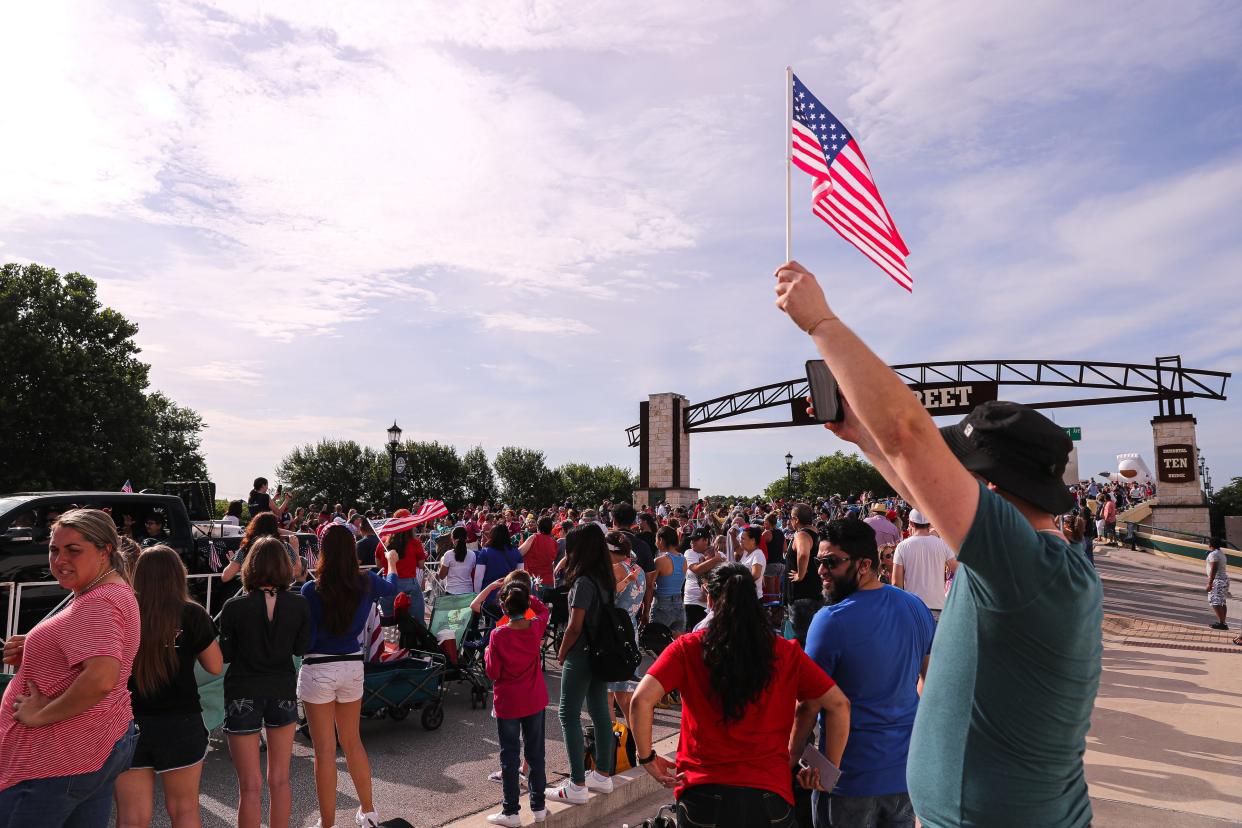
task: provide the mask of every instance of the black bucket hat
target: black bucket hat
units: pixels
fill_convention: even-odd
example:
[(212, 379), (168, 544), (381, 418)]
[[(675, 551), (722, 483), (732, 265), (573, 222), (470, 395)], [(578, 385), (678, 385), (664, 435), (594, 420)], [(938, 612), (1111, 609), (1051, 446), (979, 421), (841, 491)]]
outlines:
[(1028, 502), (1049, 514), (1064, 514), (1076, 504), (1062, 478), (1073, 443), (1064, 430), (1038, 412), (1021, 404), (1005, 401), (992, 401), (980, 404), (958, 424), (942, 427), (940, 431), (946, 443), (965, 468), (977, 474), (1007, 493)]

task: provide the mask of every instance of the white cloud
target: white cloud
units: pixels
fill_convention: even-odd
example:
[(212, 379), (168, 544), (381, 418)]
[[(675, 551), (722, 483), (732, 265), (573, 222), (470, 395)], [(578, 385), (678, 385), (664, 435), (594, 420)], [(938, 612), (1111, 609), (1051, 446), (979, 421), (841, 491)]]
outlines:
[[(1204, 0), (1190, 0), (1173, 6), (1161, 0), (1134, 0), (1124, 5), (1054, 0), (1033, 3), (1010, 0), (982, 3), (972, 0), (858, 0), (840, 16), (846, 25), (829, 37), (819, 36), (814, 43), (837, 66), (846, 63), (845, 84), (858, 133), (869, 151), (936, 147), (937, 164), (994, 155), (998, 147), (1076, 133), (1086, 125), (1070, 122), (1047, 109), (1089, 93), (1138, 98), (1150, 83), (1173, 73), (1214, 59), (1238, 63), (1239, 17), (1231, 6)], [(1012, 114), (1017, 121), (998, 138), (998, 114)]]
[[(359, 11), (341, 3), (174, 0), (107, 7), (50, 1), (0, 6), (0, 245), (46, 264), (99, 277), (101, 299), (137, 321), (156, 385), (208, 416), (205, 442), (214, 475), (239, 491), (292, 445), (327, 437), (378, 444), (393, 415), (428, 439), (546, 447), (551, 458), (636, 463), (621, 438), (649, 391), (671, 389), (699, 400), (799, 374), (807, 344), (773, 308), (767, 254), (781, 249), (779, 68), (787, 50), (813, 88), (856, 128), (913, 253), (917, 293), (909, 298), (807, 212), (805, 180), (794, 184), (798, 254), (824, 274), (843, 313), (887, 360), (1049, 356), (1147, 359), (1166, 344), (1200, 366), (1229, 368), (1240, 353), (1228, 312), (1242, 253), (1231, 235), (1242, 165), (1227, 147), (1236, 115), (1237, 14), (1196, 0), (1170, 11), (1150, 0), (1117, 9), (1070, 3), (856, 2), (850, 11), (790, 8), (772, 0), (719, 4), (483, 0), (462, 4), (376, 0)], [(696, 438), (696, 473), (709, 489), (747, 490), (769, 448), (779, 475), (785, 450), (809, 455), (818, 442), (805, 430)], [(1194, 129), (1200, 144), (1177, 146), (1169, 168), (1134, 159), (1155, 146), (1139, 130), (1172, 90), (1186, 93), (1168, 118), (1170, 130)], [(430, 381), (378, 382), (419, 359), (434, 367)], [(567, 377), (590, 394), (546, 395)], [(319, 376), (339, 376), (349, 393), (323, 392)], [(492, 389), (505, 400), (502, 418), (484, 399)], [(1203, 320), (1192, 333), (1168, 321)]]
[(522, 333), (561, 334), (590, 334), (596, 332), (594, 328), (581, 321), (565, 318), (545, 316), (541, 314), (532, 314), (505, 312), (489, 312), (479, 314), (478, 319), (486, 330), (508, 330)]
[(257, 362), (231, 362), (215, 361), (201, 365), (182, 368), (182, 373), (192, 378), (208, 382), (217, 382), (250, 386), (256, 385), (263, 379)]
[(145, 41), (144, 25), (97, 4), (41, 2), (6, 4), (0, 10), (0, 131), (4, 136), (4, 152), (0, 154), (1, 220), (7, 223), (41, 217), (131, 210), (143, 198), (159, 190), (158, 176), (177, 134), (179, 99), (185, 79), (176, 59), (157, 44)]
[(613, 50), (646, 52), (680, 50), (713, 42), (719, 25), (731, 22), (750, 23), (773, 12), (779, 4), (766, 0), (742, 0), (725, 4), (630, 2), (626, 0), (483, 0), (449, 5), (435, 0), (378, 0), (367, 4), (366, 13), (329, 0), (288, 0), (258, 5), (248, 0), (208, 0), (206, 5), (235, 19), (255, 24), (276, 20), (308, 32), (329, 32), (344, 43), (360, 49), (388, 48), (430, 43), (449, 43), (485, 49), (510, 51), (564, 49), (590, 51)]

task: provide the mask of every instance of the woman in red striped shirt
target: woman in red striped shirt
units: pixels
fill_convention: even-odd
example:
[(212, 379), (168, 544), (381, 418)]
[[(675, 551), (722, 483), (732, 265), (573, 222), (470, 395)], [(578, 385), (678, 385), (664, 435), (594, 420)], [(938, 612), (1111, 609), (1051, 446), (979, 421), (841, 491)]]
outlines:
[(118, 551), (119, 539), (111, 516), (99, 510), (79, 509), (64, 513), (53, 526), (49, 551), (50, 570), (60, 585), (74, 593), (67, 609), (39, 623), (27, 636), (14, 636), (4, 643), (4, 662), (19, 667), (0, 704), (0, 827), (21, 826), (103, 828), (108, 824), (115, 780), (130, 764), (137, 740), (127, 684), (140, 639), (139, 610)]

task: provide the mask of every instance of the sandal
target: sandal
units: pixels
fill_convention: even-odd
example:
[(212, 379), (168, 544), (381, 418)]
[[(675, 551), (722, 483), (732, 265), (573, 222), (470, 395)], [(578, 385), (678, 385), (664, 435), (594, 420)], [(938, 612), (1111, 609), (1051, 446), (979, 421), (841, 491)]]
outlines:
[(1242, 634), (1231, 640), (1234, 645), (1242, 646)]

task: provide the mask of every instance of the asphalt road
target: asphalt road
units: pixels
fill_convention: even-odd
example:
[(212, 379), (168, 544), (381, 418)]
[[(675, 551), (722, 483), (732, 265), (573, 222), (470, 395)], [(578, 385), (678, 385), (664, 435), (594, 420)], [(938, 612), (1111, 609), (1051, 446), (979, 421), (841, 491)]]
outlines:
[(1216, 620), (1207, 603), (1206, 574), (1197, 574), (1189, 567), (1160, 566), (1161, 561), (1153, 556), (1125, 551), (1112, 554), (1106, 546), (1096, 558), (1097, 568), (1103, 580), (1105, 612), (1197, 625), (1206, 625)]
[[(361, 730), (372, 768), (374, 795), (382, 820), (399, 815), (420, 828), (438, 826), (494, 806), (501, 798), (501, 786), (486, 779), (491, 772), (499, 769), (496, 727), (489, 710), (471, 710), (468, 684), (446, 685), (444, 723), (431, 733), (421, 728), (419, 711), (413, 711), (404, 721), (363, 720)], [(216, 732), (203, 769), (200, 800), (205, 828), (223, 828), (236, 825), (237, 785), (224, 737)], [(314, 826), (318, 818), (310, 743), (305, 738), (296, 737), (291, 768), (293, 792), (293, 826)], [(547, 670), (550, 703), (546, 717), (546, 747), (549, 784), (554, 784), (569, 772), (557, 711), (559, 669)], [(342, 755), (338, 753), (338, 827), (352, 828), (358, 803)], [(657, 709), (655, 735), (657, 740), (675, 732), (679, 724), (675, 713)], [(160, 797), (157, 793), (153, 826), (171, 826)]]

